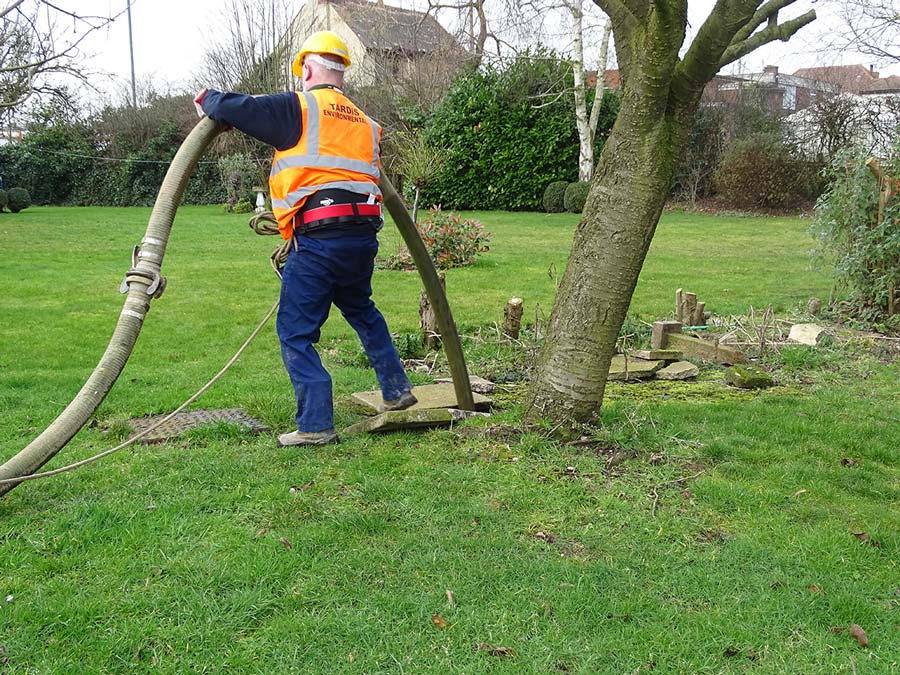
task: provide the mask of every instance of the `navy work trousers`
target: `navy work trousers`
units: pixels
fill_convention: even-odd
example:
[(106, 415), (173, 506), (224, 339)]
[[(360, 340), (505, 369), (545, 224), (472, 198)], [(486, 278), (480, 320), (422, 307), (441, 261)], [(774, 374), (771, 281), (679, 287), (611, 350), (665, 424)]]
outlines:
[(277, 328), (284, 363), (296, 393), (298, 431), (317, 432), (333, 428), (332, 382), (314, 347), (320, 336), (320, 330), (328, 316), (332, 302), (340, 309), (344, 317), (357, 333), (378, 379), (384, 399), (397, 399), (412, 388), (393, 343), (385, 320), (371, 299), (371, 281), (378, 244), (377, 237), (373, 234), (322, 239), (300, 236), (296, 238), (297, 248), (290, 251), (283, 273)]

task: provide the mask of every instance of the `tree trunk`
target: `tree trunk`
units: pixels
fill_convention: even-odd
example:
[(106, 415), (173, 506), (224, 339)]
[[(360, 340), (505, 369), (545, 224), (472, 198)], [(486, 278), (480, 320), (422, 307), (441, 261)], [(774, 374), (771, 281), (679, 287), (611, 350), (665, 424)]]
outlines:
[(658, 115), (645, 103), (639, 107), (634, 97), (624, 99), (612, 134), (604, 149), (582, 217), (576, 232), (566, 270), (555, 301), (546, 342), (538, 360), (527, 403), (527, 416), (548, 416), (556, 422), (589, 422), (595, 420), (599, 412), (615, 344), (665, 201), (673, 174), (676, 156), (686, 141), (688, 125), (675, 120), (667, 110)]
[(597, 419), (616, 342), (673, 178), (676, 158), (683, 153), (704, 87), (723, 68), (771, 41), (788, 39), (815, 18), (814, 10), (779, 24), (777, 13), (797, 0), (717, 0), (687, 49), (683, 51), (688, 17), (688, 0), (654, 0), (650, 2), (594, 0), (612, 22), (622, 87), (621, 108), (600, 159), (553, 308), (547, 338), (537, 362), (526, 405), (526, 417), (548, 416), (562, 428)]

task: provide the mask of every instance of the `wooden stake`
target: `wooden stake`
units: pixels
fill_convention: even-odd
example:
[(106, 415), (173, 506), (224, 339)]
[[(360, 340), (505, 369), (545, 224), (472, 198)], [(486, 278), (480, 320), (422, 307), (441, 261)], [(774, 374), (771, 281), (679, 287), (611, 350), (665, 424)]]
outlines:
[(705, 303), (703, 302), (697, 302), (693, 315), (691, 319), (691, 325), (698, 326), (707, 324), (704, 317)]
[(682, 322), (688, 322), (688, 325), (695, 325), (693, 321), (697, 305), (697, 295), (694, 293), (685, 292), (683, 295), (683, 317)]
[[(428, 350), (435, 350), (441, 348), (441, 337), (436, 314), (432, 306), (424, 289), (420, 293), (419, 313), (420, 317), (420, 328), (422, 332), (422, 338), (423, 346)], [(446, 284), (444, 272), (438, 273), (438, 279), (442, 288), (445, 289)]]
[(514, 339), (518, 339), (521, 326), (521, 321), (524, 309), (523, 300), (515, 296), (509, 300), (504, 309), (503, 331), (504, 335)]

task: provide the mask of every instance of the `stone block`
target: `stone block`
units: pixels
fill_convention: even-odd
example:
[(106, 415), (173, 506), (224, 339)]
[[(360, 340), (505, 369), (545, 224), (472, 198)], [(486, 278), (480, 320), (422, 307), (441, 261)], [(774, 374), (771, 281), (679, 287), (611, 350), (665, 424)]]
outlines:
[(631, 357), (647, 360), (679, 361), (684, 357), (681, 351), (673, 349), (651, 349), (649, 350), (626, 350), (626, 354)]
[(825, 329), (815, 324), (794, 324), (791, 328), (789, 334), (788, 339), (792, 341), (811, 346), (817, 346), (826, 334)]
[(683, 325), (680, 321), (657, 321), (652, 324), (651, 345), (651, 349), (664, 349), (668, 348), (667, 341), (668, 334), (680, 333)]
[(657, 378), (663, 380), (682, 380), (692, 378), (699, 375), (699, 368), (695, 365), (686, 361), (678, 361), (663, 368), (656, 373)]
[[(496, 384), (486, 379), (474, 375), (470, 375), (469, 378), (472, 392), (483, 394), (490, 394), (494, 392), (496, 388)], [(438, 378), (434, 381), (437, 383), (448, 383), (452, 384), (452, 378)]]
[(726, 347), (716, 341), (705, 340), (694, 336), (681, 334), (668, 334), (668, 347), (680, 349), (686, 357), (692, 357), (721, 364), (730, 365), (738, 363), (745, 363), (749, 360), (742, 352)]

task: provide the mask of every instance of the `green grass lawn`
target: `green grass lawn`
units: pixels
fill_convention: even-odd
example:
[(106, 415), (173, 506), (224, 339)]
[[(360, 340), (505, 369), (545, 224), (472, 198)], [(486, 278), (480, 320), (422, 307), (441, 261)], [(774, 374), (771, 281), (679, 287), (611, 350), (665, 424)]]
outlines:
[[(890, 673), (900, 671), (900, 365), (883, 344), (857, 338), (815, 350), (798, 346), (764, 357), (780, 386), (758, 394), (739, 394), (720, 385), (720, 370), (707, 366), (698, 383), (609, 386), (602, 424), (579, 445), (559, 445), (545, 429), (520, 425), (521, 385), (509, 384), (494, 417), (447, 430), (347, 438), (341, 445), (312, 450), (277, 449), (272, 435), (254, 436), (227, 425), (204, 428), (168, 444), (131, 449), (89, 467), (18, 488), (0, 500), (0, 673), (332, 673)], [(0, 455), (15, 454), (51, 421), (79, 389), (104, 349), (121, 307), (118, 285), (143, 234), (149, 209), (34, 208), (0, 217)], [(126, 418), (170, 411), (221, 368), (276, 298), (278, 283), (266, 259), (277, 240), (252, 235), (245, 218), (212, 208), (180, 208), (164, 266), (170, 287), (154, 304), (132, 359), (95, 418), (46, 468), (59, 466), (110, 447)], [(829, 292), (828, 272), (812, 261), (806, 221), (794, 218), (724, 218), (671, 212), (662, 218), (630, 311), (643, 322), (671, 314), (675, 287), (694, 291), (720, 317), (770, 305), (782, 316)], [(448, 292), (473, 371), (491, 375), (520, 366), (528, 355), (490, 337), (509, 296), (525, 298), (527, 323), (548, 315), (578, 217), (569, 215), (477, 213), (494, 237), (491, 250), (476, 266), (447, 273)], [(280, 432), (292, 427), (292, 397), (271, 324), (227, 376), (198, 403), (204, 407), (244, 407)], [(324, 329), (321, 352), (334, 377), (340, 427), (359, 419), (346, 404), (348, 394), (375, 384), (338, 312)], [(375, 298), (400, 338), (417, 330), (418, 278), (414, 273), (378, 271)], [(863, 649), (848, 633), (853, 622), (865, 628), (870, 645)], [(382, 252), (396, 249), (397, 235), (385, 231)], [(478, 645), (515, 650), (502, 656)]]

